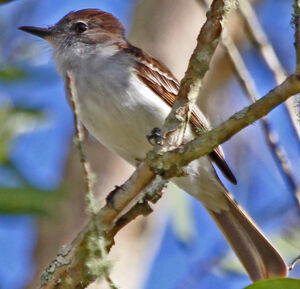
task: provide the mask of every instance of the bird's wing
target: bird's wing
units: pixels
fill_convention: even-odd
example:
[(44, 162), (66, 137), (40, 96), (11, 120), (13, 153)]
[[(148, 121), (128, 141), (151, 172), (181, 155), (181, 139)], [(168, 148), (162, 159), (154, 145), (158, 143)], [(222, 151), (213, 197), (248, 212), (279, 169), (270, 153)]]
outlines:
[[(179, 83), (169, 70), (155, 59), (138, 48), (128, 45), (128, 53), (132, 54), (140, 60), (135, 66), (135, 71), (137, 75), (142, 81), (165, 101), (168, 105), (173, 106), (175, 99), (179, 89)], [(227, 179), (236, 185), (237, 182), (235, 177), (225, 160), (223, 151), (220, 145), (214, 151), (209, 154), (211, 159), (219, 168)], [(195, 107), (191, 114), (190, 122), (194, 127), (204, 131), (208, 131), (208, 124), (205, 123), (203, 118), (204, 118), (198, 107)]]

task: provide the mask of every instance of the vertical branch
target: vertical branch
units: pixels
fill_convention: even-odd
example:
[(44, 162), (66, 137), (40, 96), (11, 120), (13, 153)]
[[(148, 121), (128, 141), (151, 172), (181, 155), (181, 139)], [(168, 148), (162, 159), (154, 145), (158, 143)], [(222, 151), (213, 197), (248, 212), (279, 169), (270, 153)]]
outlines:
[(74, 85), (71, 73), (67, 70), (66, 75), (67, 89), (69, 94), (71, 105), (73, 112), (75, 126), (76, 138), (75, 143), (80, 155), (80, 161), (82, 165), (84, 173), (86, 188), (86, 194), (87, 212), (91, 219), (90, 226), (90, 235), (86, 245), (88, 253), (88, 257), (86, 261), (88, 267), (95, 272), (93, 273), (99, 276), (103, 275), (111, 289), (117, 289), (117, 286), (113, 282), (109, 275), (109, 266), (105, 259), (107, 254), (107, 251), (105, 241), (101, 236), (100, 224), (97, 218), (97, 209), (96, 200), (94, 192), (95, 177), (91, 169), (90, 164), (87, 160), (83, 145), (84, 137), (82, 126), (79, 119), (79, 115), (76, 89)]
[(84, 135), (81, 123), (78, 117), (79, 113), (77, 105), (77, 96), (72, 77), (70, 72), (67, 72), (66, 75), (67, 88), (69, 93), (71, 105), (73, 112), (75, 128), (75, 136), (76, 134), (75, 144), (79, 152), (80, 157), (80, 161), (82, 165), (84, 173), (86, 187), (87, 199), (88, 213), (92, 214), (92, 215), (96, 213), (95, 202), (95, 198), (93, 190), (94, 185), (95, 181), (95, 177), (91, 169), (90, 164), (87, 160), (85, 152), (83, 147)]
[(300, 75), (300, 19), (299, 21), (300, 13), (300, 1), (298, 0), (294, 0), (294, 10), (293, 17), (294, 15), (295, 33), (295, 43), (296, 61), (296, 74)]
[[(257, 18), (256, 14), (251, 4), (248, 0), (240, 0), (239, 5), (242, 18), (244, 19), (250, 33), (251, 37), (250, 39), (254, 41), (254, 45), (261, 55), (266, 64), (270, 70), (273, 74), (276, 81), (278, 85), (284, 81), (287, 75), (287, 73), (283, 67), (275, 51)], [(300, 142), (300, 129), (298, 125), (298, 121), (297, 116), (295, 112), (295, 105), (292, 97), (284, 103), (287, 110), (293, 129), (297, 136)], [(295, 5), (298, 5), (298, 1), (295, 0)]]

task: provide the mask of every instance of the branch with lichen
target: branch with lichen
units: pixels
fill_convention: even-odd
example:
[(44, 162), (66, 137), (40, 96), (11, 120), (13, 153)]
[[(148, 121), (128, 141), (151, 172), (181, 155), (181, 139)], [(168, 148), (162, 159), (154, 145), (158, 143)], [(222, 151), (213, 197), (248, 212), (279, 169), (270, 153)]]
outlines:
[[(162, 130), (167, 148), (161, 149), (158, 145), (148, 154), (144, 162), (140, 163), (133, 174), (121, 187), (117, 187), (109, 196), (106, 204), (96, 215), (98, 220), (100, 237), (105, 239), (107, 252), (113, 244), (113, 237), (121, 228), (140, 215), (147, 215), (152, 211), (148, 201), (154, 202), (159, 199), (164, 183), (172, 177), (177, 177), (182, 175), (181, 167), (198, 158), (210, 152), (217, 146), (241, 130), (266, 114), (293, 94), (300, 92), (300, 76), (296, 73), (288, 77), (284, 82), (255, 103), (239, 112), (211, 131), (204, 133), (199, 137), (189, 143), (179, 146), (182, 142), (185, 126), (189, 119), (190, 107), (195, 101), (201, 87), (203, 78), (209, 66), (210, 61), (220, 38), (223, 17), (227, 8), (223, 0), (214, 0), (210, 11), (207, 15), (207, 20), (198, 37), (198, 43), (181, 86), (178, 98)], [(88, 224), (70, 244), (61, 252), (44, 273), (44, 281), (39, 288), (62, 288), (66, 289), (77, 288), (84, 288), (94, 281), (98, 276), (89, 270), (86, 262), (88, 250), (87, 246), (91, 233), (91, 219)], [(138, 196), (140, 200), (131, 208), (127, 206)], [(94, 257), (102, 258), (100, 250)], [(175, 147), (174, 151), (169, 149)]]
[(286, 79), (283, 83), (272, 90), (258, 101), (236, 113), (227, 120), (215, 128), (204, 134), (192, 141), (178, 148), (168, 152), (161, 156), (154, 156), (149, 163), (154, 170), (159, 167), (161, 171), (164, 171), (164, 174), (167, 178), (175, 176), (178, 166), (185, 166), (190, 162), (210, 152), (220, 144), (231, 138), (235, 134), (241, 130), (269, 113), (270, 111), (293, 95), (300, 92), (300, 76), (296, 74), (293, 74)]
[(202, 27), (197, 39), (197, 45), (190, 59), (188, 67), (184, 77), (181, 81), (179, 91), (171, 112), (166, 120), (162, 130), (162, 136), (164, 140), (168, 136), (168, 140), (163, 143), (167, 143), (168, 148), (173, 148), (181, 144), (185, 130), (187, 124), (193, 107), (196, 101), (202, 86), (204, 77), (209, 68), (210, 63), (220, 39), (222, 30), (223, 29), (222, 25), (224, 18), (231, 10), (235, 8), (235, 1), (231, 0), (225, 0), (223, 1), (213, 1), (210, 8), (207, 13), (207, 20)]
[[(274, 160), (282, 176), (296, 203), (299, 209), (300, 199), (300, 191), (292, 173), (290, 163), (287, 158), (287, 155), (284, 149), (277, 140), (277, 135), (275, 131), (273, 131), (270, 123), (267, 117), (260, 118), (265, 139)], [(226, 27), (223, 27), (222, 38), (221, 44), (224, 48), (234, 70), (236, 77), (247, 97), (252, 102), (256, 102), (259, 96), (255, 83), (237, 47), (227, 31)], [(277, 80), (284, 80), (285, 78), (283, 70), (275, 53), (271, 48), (271, 53), (263, 53), (266, 55), (268, 62), (275, 58), (275, 64), (272, 62), (271, 67)], [(208, 0), (200, 0), (206, 8), (209, 2)], [(266, 38), (261, 31), (262, 36), (258, 37), (258, 39), (264, 39)], [(267, 58), (269, 54), (271, 55), (271, 59)], [(249, 2), (246, 6), (250, 5)], [(264, 42), (268, 42), (265, 39)]]
[[(97, 218), (97, 203), (94, 192), (95, 177), (86, 156), (83, 143), (84, 139), (83, 129), (79, 119), (79, 111), (77, 99), (77, 93), (71, 72), (67, 71), (66, 76), (67, 89), (69, 94), (71, 105), (73, 111), (75, 127), (75, 144), (78, 149), (81, 163), (83, 168), (86, 187), (86, 193), (87, 213), (90, 218), (90, 232), (87, 244), (87, 259), (86, 264), (88, 267), (90, 272), (93, 272), (93, 275), (97, 275), (101, 278), (103, 275), (111, 289), (117, 289), (117, 287), (109, 276), (109, 263), (106, 259), (107, 253), (106, 244), (104, 238), (101, 238), (101, 232), (100, 225)], [(99, 253), (101, 256), (99, 259)]]
[[(268, 113), (278, 105), (294, 94), (300, 92), (300, 76), (294, 74), (288, 77), (285, 82), (275, 88), (255, 103), (238, 112), (226, 121), (212, 130), (204, 134), (200, 137), (174, 150), (162, 154), (149, 153), (145, 161), (139, 165), (137, 169), (125, 184), (120, 188), (121, 192), (114, 192), (114, 208), (108, 203), (98, 212), (97, 217), (100, 223), (103, 235), (108, 237), (112, 243), (107, 245), (110, 247), (113, 243), (113, 236), (118, 230), (115, 225), (122, 226), (130, 221), (139, 215), (151, 213), (151, 208), (147, 205), (147, 207), (135, 205), (135, 210), (133, 214), (130, 211), (124, 215), (124, 223), (118, 223), (117, 217), (128, 204), (128, 200), (132, 200), (136, 195), (154, 179), (155, 175), (163, 175), (163, 178), (168, 179), (176, 176), (180, 176), (181, 172), (178, 168), (186, 165), (190, 162), (208, 153), (221, 143), (227, 140), (236, 133)], [(74, 288), (75, 284), (79, 288), (84, 288), (89, 284), (95, 280), (97, 276), (91, 275), (86, 269), (85, 260), (86, 244), (89, 237), (89, 223), (69, 246), (65, 247), (62, 253), (50, 265), (43, 275), (44, 281), (39, 288)]]
[[(108, 203), (98, 212), (97, 217), (101, 225), (101, 229), (104, 237), (109, 236), (112, 243), (107, 246), (110, 247), (113, 243), (113, 236), (118, 231), (115, 226), (117, 224), (122, 227), (122, 221), (118, 224), (117, 217), (122, 210), (128, 205), (128, 200), (133, 198), (154, 179), (155, 175), (162, 175), (166, 180), (176, 176), (180, 176), (181, 173), (178, 167), (185, 166), (190, 162), (208, 153), (221, 143), (227, 140), (236, 133), (268, 113), (278, 105), (294, 94), (300, 92), (300, 76), (295, 74), (288, 77), (285, 81), (255, 103), (238, 112), (226, 121), (214, 129), (206, 133), (194, 140), (174, 150), (169, 151), (162, 155), (153, 153), (149, 154), (144, 162), (140, 164), (136, 171), (120, 189), (122, 193), (114, 192), (114, 208)], [(73, 242), (60, 253), (56, 259), (48, 268), (44, 274), (44, 278), (47, 276), (40, 288), (74, 288), (75, 284), (79, 288), (84, 288), (89, 284), (94, 281), (97, 276), (92, 275), (86, 270), (85, 257), (87, 241), (89, 237), (89, 223)], [(128, 217), (136, 217), (140, 215), (137, 211), (138, 207), (142, 214), (151, 212), (151, 208), (135, 205), (136, 209), (132, 215), (132, 211), (125, 214), (124, 222), (127, 224), (129, 221)]]

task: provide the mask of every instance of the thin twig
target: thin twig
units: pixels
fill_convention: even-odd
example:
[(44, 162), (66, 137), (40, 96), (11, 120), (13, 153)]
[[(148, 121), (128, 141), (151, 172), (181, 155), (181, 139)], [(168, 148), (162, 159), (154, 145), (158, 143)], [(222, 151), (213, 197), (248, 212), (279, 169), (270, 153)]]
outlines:
[[(239, 51), (227, 30), (224, 26), (222, 34), (222, 39), (221, 44), (225, 49), (235, 73), (236, 77), (249, 100), (254, 103), (259, 99), (259, 94), (256, 87), (254, 80), (251, 75)], [(299, 193), (299, 189), (296, 182), (293, 177), (289, 161), (287, 160), (286, 153), (277, 140), (277, 135), (272, 129), (267, 117), (264, 117), (260, 119), (266, 141), (275, 162), (280, 172), (288, 187), (291, 191), (291, 193), (297, 204), (298, 209), (300, 200)], [(207, 0), (202, 0), (198, 2), (207, 8), (209, 1)], [(277, 75), (282, 76), (280, 68)]]
[[(272, 129), (267, 117), (262, 117), (261, 121), (264, 134), (271, 153), (276, 164), (281, 174), (297, 203), (298, 207), (300, 199), (299, 194), (299, 189), (296, 182), (293, 177), (291, 170), (289, 161), (287, 160), (286, 153), (277, 140), (277, 135)], [(245, 90), (245, 95), (249, 98), (251, 102), (255, 102), (259, 98), (259, 94), (256, 87), (255, 83), (242, 58), (237, 48), (229, 34), (226, 28), (224, 26), (222, 36), (222, 41), (221, 43), (225, 49), (225, 50), (234, 69), (237, 78), (241, 86)], [(282, 71), (280, 64), (275, 61), (275, 65), (272, 66), (276, 74), (278, 80), (284, 77), (285, 78), (284, 74)], [(201, 2), (206, 8), (208, 4), (208, 0), (202, 0)], [(264, 34), (260, 38), (264, 39)], [(274, 58), (274, 53), (270, 55)], [(278, 65), (279, 69), (276, 68)]]
[[(283, 67), (275, 51), (263, 29), (257, 17), (256, 13), (251, 4), (249, 0), (240, 0), (239, 4), (241, 15), (244, 19), (251, 37), (249, 39), (254, 41), (254, 46), (258, 51), (261, 55), (266, 64), (270, 70), (273, 74), (277, 84), (279, 84), (283, 82), (287, 75), (287, 73)], [(298, 141), (300, 141), (300, 128), (298, 124), (299, 121), (295, 111), (295, 102), (292, 98), (285, 102), (285, 106), (294, 131), (298, 138)], [(296, 4), (297, 0), (295, 0)]]
[(296, 60), (296, 72), (299, 73), (300, 73), (300, 19), (299, 21), (300, 13), (300, 4), (299, 0), (294, 0), (294, 10), (293, 17), (294, 15), (295, 33), (295, 42)]
[[(290, 163), (287, 158), (287, 155), (284, 149), (277, 140), (277, 135), (275, 131), (273, 131), (270, 123), (267, 116), (260, 119), (266, 141), (275, 162), (282, 176), (291, 192), (292, 196), (295, 200), (299, 209), (300, 198), (299, 193), (299, 189), (291, 171)], [(237, 78), (241, 86), (244, 90), (246, 95), (251, 102), (256, 102), (259, 98), (259, 94), (256, 87), (255, 83), (243, 60), (241, 55), (228, 32), (224, 27), (222, 35), (222, 44), (225, 49), (231, 63), (234, 69)]]
[(108, 284), (111, 289), (116, 289), (118, 288), (111, 279), (109, 275), (109, 266), (106, 265), (106, 260), (105, 260), (107, 253), (106, 249), (106, 245), (101, 244), (104, 242), (100, 237), (101, 229), (98, 227), (100, 226), (97, 217), (97, 211), (96, 200), (94, 192), (95, 177), (91, 169), (90, 163), (88, 162), (84, 148), (83, 141), (84, 143), (84, 136), (82, 127), (81, 123), (79, 119), (79, 110), (77, 99), (77, 92), (73, 80), (72, 74), (68, 71), (66, 73), (66, 79), (67, 87), (73, 112), (75, 127), (75, 131), (76, 139), (75, 143), (80, 155), (80, 161), (82, 165), (84, 173), (85, 181), (87, 192), (86, 191), (87, 212), (91, 219), (91, 232), (94, 235), (87, 244), (87, 249), (89, 257), (87, 261), (92, 260), (99, 257), (97, 253), (99, 250), (102, 258), (98, 260), (98, 264), (91, 262), (91, 263), (94, 268), (89, 268), (92, 270), (99, 271), (95, 274), (103, 275)]
[(300, 261), (300, 255), (296, 257), (291, 263), (288, 267), (288, 270), (291, 271), (293, 270), (295, 265)]
[(94, 174), (91, 169), (90, 164), (87, 160), (83, 145), (84, 139), (84, 134), (82, 126), (78, 116), (79, 114), (77, 102), (77, 95), (76, 91), (71, 74), (68, 70), (66, 76), (66, 80), (68, 87), (71, 105), (73, 112), (75, 127), (75, 132), (76, 138), (75, 143), (80, 155), (80, 161), (82, 165), (84, 172), (85, 182), (86, 186), (88, 213), (93, 214), (97, 213), (94, 205), (95, 203), (95, 198), (93, 190), (95, 182), (95, 178)]
[[(109, 232), (106, 232), (106, 236), (108, 240), (113, 240), (114, 236), (124, 227), (129, 223), (139, 216), (146, 216), (153, 212), (148, 202), (150, 202), (154, 204), (161, 198), (163, 190), (166, 186), (167, 182), (166, 180), (161, 180), (159, 177), (156, 182), (152, 182), (151, 186), (146, 189), (141, 195), (142, 195), (141, 199), (127, 212), (117, 219)], [(110, 249), (110, 247), (107, 248)]]

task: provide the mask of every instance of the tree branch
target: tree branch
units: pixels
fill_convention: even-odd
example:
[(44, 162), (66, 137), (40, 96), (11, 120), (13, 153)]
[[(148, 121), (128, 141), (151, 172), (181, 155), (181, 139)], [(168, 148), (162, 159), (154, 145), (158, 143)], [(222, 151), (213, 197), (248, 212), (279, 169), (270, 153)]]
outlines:
[[(91, 220), (90, 225), (90, 237), (87, 242), (86, 248), (87, 252), (86, 260), (86, 264), (90, 271), (95, 275), (102, 276), (106, 279), (107, 283), (111, 289), (117, 289), (117, 287), (109, 276), (109, 268), (108, 263), (105, 259), (106, 255), (107, 255), (106, 246), (103, 241), (99, 236), (101, 236), (101, 232), (100, 225), (97, 218), (97, 207), (94, 192), (95, 177), (91, 169), (90, 164), (87, 160), (83, 145), (84, 137), (82, 126), (79, 119), (79, 113), (77, 99), (77, 94), (73, 79), (71, 72), (67, 71), (66, 74), (66, 82), (69, 93), (71, 105), (73, 111), (76, 136), (75, 143), (78, 149), (80, 157), (80, 161), (82, 165), (84, 173), (86, 188), (86, 201), (87, 207), (86, 211)], [(101, 258), (98, 257), (100, 253)]]
[(198, 158), (210, 152), (220, 144), (224, 142), (241, 130), (267, 114), (278, 105), (280, 104), (293, 95), (300, 92), (300, 76), (293, 74), (286, 79), (283, 83), (272, 90), (266, 95), (253, 104), (236, 113), (226, 121), (215, 128), (183, 146), (172, 151), (168, 152), (161, 156), (153, 159), (149, 163), (153, 169), (159, 167), (161, 171), (165, 171), (166, 177), (177, 175), (175, 170), (179, 166), (184, 166), (193, 160)]
[[(296, 75), (292, 75), (284, 82), (255, 103), (238, 112), (226, 121), (214, 129), (206, 133), (189, 143), (183, 146), (159, 156), (151, 154), (138, 168), (127, 182), (122, 187), (122, 194), (117, 193), (114, 199), (114, 203), (118, 210), (113, 209), (108, 205), (101, 209), (97, 215), (102, 227), (104, 233), (114, 229), (110, 226), (115, 218), (118, 214), (120, 208), (124, 208), (128, 197), (131, 199), (148, 184), (152, 181), (155, 175), (154, 171), (160, 172), (167, 179), (178, 175), (178, 166), (183, 166), (196, 159), (210, 152), (219, 144), (227, 140), (233, 135), (242, 129), (268, 113), (272, 109), (292, 95), (300, 92), (300, 77)], [(85, 265), (83, 258), (84, 255), (86, 242), (89, 235), (89, 224), (85, 229), (80, 233), (67, 250), (59, 254), (54, 264), (60, 260), (59, 265), (48, 267), (48, 273), (52, 273), (46, 282), (39, 288), (74, 288), (74, 284), (81, 284), (79, 288), (83, 288), (88, 284), (94, 280), (95, 276), (90, 276), (84, 271)], [(70, 281), (74, 276), (78, 283), (72, 283), (72, 287), (66, 287), (66, 280)], [(57, 283), (59, 280), (64, 287)]]
[[(260, 119), (261, 122), (265, 139), (274, 160), (282, 176), (282, 177), (296, 202), (298, 209), (300, 204), (300, 191), (291, 171), (290, 163), (287, 158), (287, 155), (284, 149), (277, 140), (277, 133), (273, 130), (267, 116)], [(260, 98), (254, 81), (237, 47), (227, 31), (226, 27), (224, 27), (222, 35), (222, 41), (221, 43), (227, 54), (235, 73), (237, 79), (249, 100), (254, 103)], [(269, 60), (275, 59), (275, 65), (272, 61), (271, 67), (274, 71), (274, 74), (277, 80), (285, 79), (284, 73), (279, 61), (276, 57), (275, 52), (271, 49), (272, 53), (265, 53), (267, 57), (271, 54), (271, 59), (267, 58)], [(263, 34), (257, 39), (264, 39), (264, 42), (268, 43), (265, 38), (263, 31), (259, 30), (259, 34)], [(201, 0), (206, 9), (207, 8), (209, 0)], [(250, 3), (246, 4), (250, 6)], [(254, 21), (255, 24), (258, 21)]]
[[(276, 81), (277, 85), (283, 82), (287, 76), (287, 74), (267, 36), (264, 31), (251, 4), (249, 0), (240, 0), (239, 5), (242, 18), (244, 19), (251, 37), (250, 36), (250, 40), (254, 41), (254, 46), (258, 51), (261, 55), (266, 64), (270, 70), (273, 74)], [(284, 103), (289, 117), (293, 126), (293, 129), (297, 136), (300, 142), (300, 129), (298, 125), (299, 121), (295, 112), (294, 103), (293, 98)], [(297, 0), (294, 1), (297, 3)]]
[(294, 12), (293, 17), (294, 15), (295, 33), (295, 42), (296, 60), (296, 73), (300, 73), (300, 19), (299, 21), (300, 13), (300, 4), (299, 0), (294, 0)]
[[(210, 9), (207, 13), (207, 20), (201, 29), (201, 30), (197, 39), (197, 45), (190, 59), (188, 67), (184, 77), (181, 82), (179, 91), (171, 112), (167, 118), (163, 127), (162, 132), (163, 140), (168, 136), (167, 149), (174, 148), (181, 144), (185, 130), (187, 124), (193, 107), (201, 90), (204, 77), (209, 68), (212, 57), (219, 42), (222, 30), (222, 22), (225, 15), (227, 13), (233, 8), (231, 1), (222, 0), (218, 1), (214, 0), (211, 5)], [(155, 148), (159, 151), (158, 147)]]

